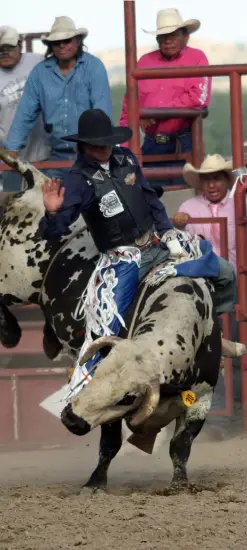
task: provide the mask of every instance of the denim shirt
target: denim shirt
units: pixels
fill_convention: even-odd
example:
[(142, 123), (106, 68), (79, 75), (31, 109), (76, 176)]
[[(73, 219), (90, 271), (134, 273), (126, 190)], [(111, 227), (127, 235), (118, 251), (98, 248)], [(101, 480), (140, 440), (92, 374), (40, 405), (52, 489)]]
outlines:
[(53, 56), (39, 63), (31, 72), (24, 87), (24, 91), (4, 145), (7, 149), (18, 151), (25, 146), (28, 137), (40, 113), (41, 112), (52, 150), (63, 151), (66, 157), (66, 151), (71, 151), (72, 147), (71, 143), (67, 143), (60, 138), (64, 136), (77, 133), (78, 119), (83, 112), (91, 108), (100, 108), (112, 119), (112, 111), (111, 96), (107, 73), (103, 63), (96, 57), (84, 51), (78, 59), (73, 69), (67, 74), (62, 73), (55, 57)]

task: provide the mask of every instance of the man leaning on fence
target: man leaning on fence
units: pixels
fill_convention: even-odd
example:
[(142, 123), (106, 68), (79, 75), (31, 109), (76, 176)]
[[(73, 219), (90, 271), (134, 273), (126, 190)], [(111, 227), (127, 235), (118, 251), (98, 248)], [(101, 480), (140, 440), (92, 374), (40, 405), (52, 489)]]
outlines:
[[(45, 60), (37, 65), (29, 76), (16, 114), (4, 145), (15, 154), (24, 146), (40, 112), (43, 118), (45, 127), (51, 147), (51, 155), (50, 160), (54, 161), (69, 160), (75, 160), (76, 155), (73, 145), (64, 141), (62, 137), (76, 132), (78, 119), (81, 113), (90, 108), (100, 108), (111, 117), (112, 109), (110, 89), (106, 70), (101, 60), (84, 50), (84, 40), (88, 33), (87, 28), (76, 28), (73, 21), (69, 18), (64, 16), (56, 18), (49, 35), (40, 37), (47, 48)], [(69, 169), (47, 169), (47, 176), (63, 178), (65, 172)]]
[[(17, 108), (23, 92), (25, 84), (29, 74), (34, 67), (44, 59), (41, 54), (22, 52), (22, 39), (17, 30), (8, 26), (2, 26), (0, 29), (0, 144), (1, 146), (6, 138)], [(26, 147), (21, 150), (21, 157), (31, 162), (44, 160), (49, 158), (49, 148), (41, 117), (39, 117), (26, 143)], [(21, 177), (19, 173), (7, 171), (3, 173), (0, 181), (3, 191), (9, 192), (14, 191), (19, 191), (21, 187)]]
[(231, 196), (230, 191), (233, 184), (232, 167), (232, 161), (226, 161), (220, 154), (207, 155), (199, 169), (194, 168), (189, 162), (184, 166), (183, 173), (184, 178), (187, 184), (196, 190), (196, 195), (182, 203), (174, 217), (174, 223), (176, 227), (189, 231), (192, 235), (199, 234), (212, 243), (214, 252), (219, 256), (223, 253), (220, 248), (220, 231), (219, 224), (204, 224), (206, 223), (194, 224), (190, 224), (190, 218), (208, 218), (221, 217), (226, 218), (227, 223), (228, 245), (228, 250), (229, 260), (236, 269), (236, 227), (234, 201), (234, 197)]
[[(190, 66), (208, 66), (208, 60), (206, 56), (201, 50), (189, 47), (188, 43), (190, 35), (199, 29), (201, 23), (195, 19), (184, 21), (176, 9), (171, 8), (159, 11), (157, 15), (157, 27), (155, 31), (147, 33), (155, 36), (158, 44), (158, 49), (142, 56), (138, 62), (138, 68), (174, 68)], [(208, 106), (211, 98), (211, 78), (205, 77), (179, 78), (138, 80), (140, 108), (185, 108), (202, 109)], [(160, 121), (143, 119), (140, 124), (144, 134), (144, 140), (142, 148), (142, 155), (158, 155), (188, 153), (192, 152), (191, 120), (181, 119), (171, 119)], [(156, 187), (161, 185), (177, 185), (185, 182), (181, 178), (153, 181), (149, 182)], [(125, 95), (120, 120), (120, 124), (124, 126), (128, 124), (127, 99)], [(182, 161), (150, 163), (143, 165), (149, 167), (154, 166), (184, 165)]]

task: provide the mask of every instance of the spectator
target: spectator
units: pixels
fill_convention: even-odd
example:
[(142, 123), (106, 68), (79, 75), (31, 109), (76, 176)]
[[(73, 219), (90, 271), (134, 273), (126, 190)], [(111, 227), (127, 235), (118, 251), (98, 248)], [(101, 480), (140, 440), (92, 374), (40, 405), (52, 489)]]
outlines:
[[(50, 160), (56, 161), (63, 160), (74, 160), (76, 156), (75, 151), (71, 144), (64, 141), (62, 137), (76, 132), (78, 119), (81, 113), (90, 108), (100, 108), (112, 117), (112, 110), (110, 90), (107, 74), (103, 63), (97, 58), (84, 50), (84, 40), (88, 33), (87, 29), (83, 28), (77, 29), (70, 18), (62, 16), (56, 18), (49, 35), (40, 37), (47, 48), (45, 59), (34, 68), (29, 77), (25, 86), (24, 92), (4, 146), (16, 154), (25, 144), (39, 114), (41, 112), (45, 125), (45, 129), (48, 134), (51, 147), (51, 155)], [(47, 175), (62, 179), (67, 169), (52, 169), (47, 171)]]
[[(1, 146), (6, 138), (13, 119), (25, 85), (28, 75), (33, 68), (43, 59), (42, 55), (31, 53), (22, 53), (22, 40), (16, 29), (6, 26), (0, 27), (0, 144)], [(32, 162), (35, 161), (43, 160), (49, 157), (49, 151), (48, 144), (41, 117), (40, 117), (30, 135), (25, 147), (21, 150), (21, 157)], [(4, 172), (2, 179), (3, 191), (15, 191), (20, 190), (21, 184), (21, 176), (14, 172)]]
[[(138, 63), (138, 68), (168, 68), (190, 66), (208, 66), (207, 56), (201, 51), (187, 46), (191, 34), (200, 28), (200, 22), (194, 19), (183, 21), (179, 12), (173, 8), (159, 11), (157, 15), (157, 30), (148, 34), (155, 34), (159, 48), (141, 57)], [(139, 91), (139, 103), (141, 108), (188, 108), (201, 109), (209, 105), (211, 94), (211, 78), (205, 77), (196, 77), (194, 78), (179, 78), (144, 80), (138, 81)], [(165, 121), (141, 120), (141, 127), (145, 134), (142, 150), (142, 155), (157, 155), (187, 153), (192, 152), (191, 121), (183, 119), (170, 119)], [(126, 95), (124, 98), (120, 123), (123, 127), (128, 125), (127, 100)], [(147, 163), (148, 167), (155, 166), (184, 165), (180, 160), (175, 162)], [(162, 180), (162, 185), (175, 185), (184, 183), (182, 178)], [(161, 186), (161, 180), (156, 181), (152, 180), (150, 185)]]
[(223, 160), (225, 159), (216, 153), (215, 155), (208, 155), (202, 163), (200, 169), (195, 169), (192, 165), (188, 163), (184, 166), (183, 173), (184, 178), (187, 183), (199, 192), (198, 195), (186, 201), (180, 206), (179, 211), (174, 217), (174, 224), (181, 229), (185, 228), (192, 234), (199, 234), (211, 241), (214, 251), (217, 255), (221, 256), (220, 243), (220, 230), (218, 224), (189, 224), (190, 218), (223, 217), (227, 217), (228, 237), (228, 247), (229, 261), (236, 267), (235, 217), (234, 202), (234, 198), (230, 198), (230, 194), (229, 190), (232, 184), (231, 172), (232, 168), (232, 162)]

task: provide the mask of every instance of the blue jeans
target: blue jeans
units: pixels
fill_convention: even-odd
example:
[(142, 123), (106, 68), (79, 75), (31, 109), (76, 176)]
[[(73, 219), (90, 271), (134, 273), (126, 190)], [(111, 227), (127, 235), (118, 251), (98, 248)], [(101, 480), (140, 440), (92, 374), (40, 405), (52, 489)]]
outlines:
[[(76, 157), (76, 152), (72, 149), (67, 148), (69, 149), (67, 150), (59, 151), (53, 150), (50, 158), (49, 161), (66, 161), (68, 160), (75, 161)], [(64, 178), (65, 174), (69, 171), (70, 168), (53, 168), (49, 169), (41, 169), (42, 173), (46, 174), (48, 178), (56, 178), (61, 180), (61, 183)]]
[[(192, 153), (192, 136), (190, 131), (187, 131), (187, 133), (184, 132), (173, 134), (172, 137), (177, 137), (177, 140), (173, 139), (169, 141), (165, 144), (158, 144), (152, 136), (145, 136), (144, 142), (142, 148), (142, 155), (156, 155), (175, 154), (178, 140), (179, 140), (180, 148), (181, 153)], [(165, 186), (180, 185), (184, 185), (185, 181), (181, 178), (168, 179), (160, 180), (150, 180), (150, 185)], [(147, 168), (150, 167), (177, 166), (183, 166), (185, 162), (183, 161), (161, 161), (163, 162), (148, 163), (144, 163), (143, 167)]]
[[(3, 173), (2, 179), (3, 192), (17, 192), (21, 190), (22, 175), (14, 171), (8, 172)], [(76, 153), (73, 149), (69, 149), (64, 151), (59, 151), (53, 150), (49, 161), (63, 161), (68, 160), (75, 161), (76, 157)], [(50, 169), (42, 169), (41, 172), (46, 175), (50, 178), (58, 178), (62, 181), (65, 175), (69, 170), (69, 168), (54, 168)]]
[[(130, 263), (123, 261), (116, 265), (101, 270), (101, 278), (107, 270), (114, 270), (114, 274), (118, 281), (113, 292), (114, 300), (117, 306), (118, 313), (124, 318), (129, 306), (134, 299), (139, 282), (139, 269), (137, 264), (134, 260)], [(112, 321), (108, 326), (114, 335), (118, 335), (122, 327), (121, 322), (115, 314)], [(88, 370), (102, 358), (100, 352), (97, 352), (94, 357), (87, 362), (86, 366)], [(101, 303), (102, 292), (106, 289), (106, 284), (103, 283), (98, 292), (99, 303)], [(100, 335), (103, 336), (103, 329)]]
[(21, 191), (21, 186), (22, 178), (23, 176), (19, 173), (15, 171), (7, 171), (3, 173), (2, 178), (2, 183), (3, 191), (6, 192), (17, 192)]

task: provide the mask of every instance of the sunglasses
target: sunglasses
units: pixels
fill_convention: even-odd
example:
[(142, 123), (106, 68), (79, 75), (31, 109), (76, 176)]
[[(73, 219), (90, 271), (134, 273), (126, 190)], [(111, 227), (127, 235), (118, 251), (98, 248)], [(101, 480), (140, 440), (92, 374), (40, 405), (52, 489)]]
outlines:
[(53, 41), (50, 43), (54, 46), (60, 46), (62, 44), (70, 44), (73, 40), (73, 36), (72, 38), (66, 39), (61, 40)]

